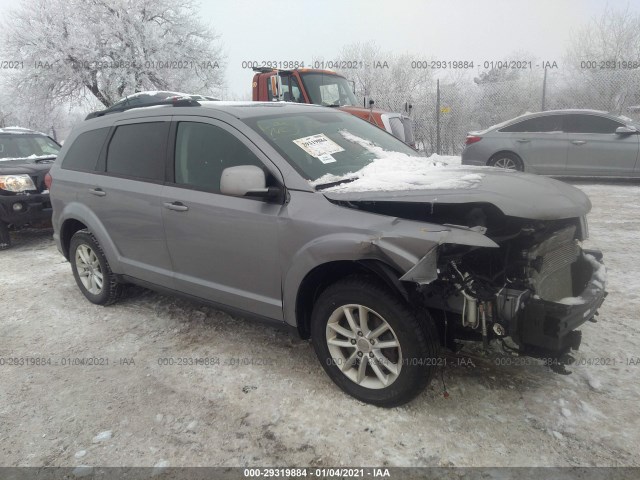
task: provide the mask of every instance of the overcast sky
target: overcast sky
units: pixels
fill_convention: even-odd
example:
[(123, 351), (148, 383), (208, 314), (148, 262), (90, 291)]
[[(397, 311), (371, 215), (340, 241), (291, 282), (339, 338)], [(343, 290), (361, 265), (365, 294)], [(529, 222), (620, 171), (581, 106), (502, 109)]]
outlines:
[[(607, 2), (600, 0), (324, 0), (269, 0), (258, 2), (251, 0), (217, 0), (202, 4), (202, 17), (209, 20), (221, 35), (228, 57), (227, 81), (231, 92), (249, 92), (252, 72), (241, 68), (242, 60), (297, 60), (312, 61), (312, 57), (332, 58), (346, 44), (375, 40), (383, 50), (454, 60), (474, 59), (478, 61), (495, 59), (516, 51), (527, 51), (540, 58), (560, 62), (571, 34), (605, 9)], [(609, 5), (615, 8), (625, 8), (628, 4), (632, 10), (640, 10), (640, 1), (610, 0)]]
[[(201, 16), (203, 21), (211, 24), (221, 36), (228, 62), (227, 78), (228, 92), (238, 95), (250, 92), (252, 72), (242, 68), (242, 61), (254, 60), (299, 61), (309, 62), (318, 57), (333, 58), (345, 44), (375, 40), (382, 49), (427, 58), (435, 57), (445, 60), (473, 60), (478, 61), (498, 59), (515, 51), (527, 51), (541, 59), (560, 62), (571, 34), (605, 9), (607, 2), (599, 0), (342, 0), (216, 0), (201, 3)], [(640, 11), (640, 1), (608, 0), (609, 6)], [(15, 4), (15, 0), (0, 0), (0, 16)]]

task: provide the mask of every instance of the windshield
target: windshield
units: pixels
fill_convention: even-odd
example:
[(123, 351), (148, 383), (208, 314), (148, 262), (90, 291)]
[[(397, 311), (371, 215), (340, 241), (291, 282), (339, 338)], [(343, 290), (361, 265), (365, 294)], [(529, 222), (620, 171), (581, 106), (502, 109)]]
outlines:
[(316, 73), (302, 73), (301, 76), (304, 86), (311, 102), (319, 105), (356, 106), (358, 102), (352, 90), (350, 83), (343, 77), (334, 74)]
[(0, 136), (0, 160), (4, 160), (16, 158), (24, 158), (32, 156), (39, 157), (46, 157), (57, 156), (61, 147), (48, 137), (40, 135), (16, 134), (12, 135), (4, 135)]
[(250, 118), (243, 120), (270, 143), (306, 179), (314, 181), (324, 176), (329, 181), (338, 180), (360, 170), (380, 157), (383, 150), (388, 157), (389, 152), (397, 152), (399, 164), (409, 157), (421, 158), (417, 152), (386, 132), (357, 117), (339, 112), (306, 112), (306, 113)]

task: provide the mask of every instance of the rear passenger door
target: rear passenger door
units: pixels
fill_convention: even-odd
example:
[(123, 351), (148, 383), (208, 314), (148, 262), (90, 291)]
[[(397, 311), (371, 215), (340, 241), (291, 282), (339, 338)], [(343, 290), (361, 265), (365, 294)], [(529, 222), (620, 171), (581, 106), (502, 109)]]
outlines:
[(167, 242), (172, 261), (177, 288), (183, 292), (246, 311), (274, 319), (282, 320), (281, 275), (278, 259), (278, 220), (283, 205), (254, 198), (229, 196), (220, 193), (220, 181), (223, 170), (228, 167), (243, 165), (255, 165), (263, 169), (272, 182), (281, 183), (279, 172), (255, 146), (239, 132), (226, 123), (206, 118), (196, 120), (192, 117), (174, 117), (171, 136), (173, 145), (168, 148), (175, 153), (175, 164), (164, 192), (163, 215)]
[(172, 269), (164, 234), (162, 219), (162, 191), (165, 178), (168, 134), (170, 125), (170, 117), (156, 117), (152, 119), (122, 121), (115, 124), (99, 162), (100, 175), (93, 175), (90, 184), (86, 187), (87, 203), (104, 226), (115, 245), (122, 271), (117, 272), (159, 285), (172, 287)]

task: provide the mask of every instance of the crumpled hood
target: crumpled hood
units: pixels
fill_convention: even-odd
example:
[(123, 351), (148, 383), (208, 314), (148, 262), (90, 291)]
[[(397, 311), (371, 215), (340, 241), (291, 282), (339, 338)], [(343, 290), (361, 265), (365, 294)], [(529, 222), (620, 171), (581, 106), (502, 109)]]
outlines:
[(416, 188), (410, 190), (372, 191), (351, 191), (347, 188), (340, 191), (321, 191), (329, 200), (346, 201), (417, 202), (429, 204), (455, 204), (477, 202), (491, 203), (498, 208), (506, 215), (515, 217), (539, 220), (551, 220), (577, 217), (587, 214), (591, 209), (591, 201), (581, 190), (558, 180), (531, 174), (488, 167), (470, 167), (448, 166), (437, 169), (440, 180), (450, 176), (451, 181), (470, 175), (478, 175), (482, 177), (467, 188), (438, 188), (439, 181), (431, 189), (427, 184), (424, 189)]

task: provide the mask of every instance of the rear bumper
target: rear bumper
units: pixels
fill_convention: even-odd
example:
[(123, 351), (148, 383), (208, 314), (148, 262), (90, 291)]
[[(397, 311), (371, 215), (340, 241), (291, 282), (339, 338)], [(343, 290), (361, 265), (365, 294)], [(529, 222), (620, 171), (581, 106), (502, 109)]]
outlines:
[(471, 147), (466, 147), (463, 151), (461, 155), (461, 164), (464, 165), (487, 166), (487, 160), (482, 158), (477, 152), (475, 154), (474, 151), (475, 149)]
[[(18, 226), (30, 223), (50, 220), (52, 215), (52, 208), (48, 192), (42, 194), (12, 195), (0, 195), (0, 221)], [(19, 203), (20, 209), (16, 210), (14, 206)]]
[(578, 266), (575, 268), (586, 268), (586, 264), (591, 266), (591, 272), (581, 272), (587, 276), (585, 289), (578, 295), (580, 303), (573, 305), (563, 304), (529, 296), (524, 302), (524, 306), (517, 316), (512, 319), (509, 326), (510, 336), (526, 353), (535, 356), (550, 356), (557, 357), (579, 348), (581, 341), (581, 333), (575, 329), (593, 319), (607, 295), (604, 282), (603, 271), (598, 265), (602, 265), (602, 252), (595, 250), (583, 250), (582, 267)]

